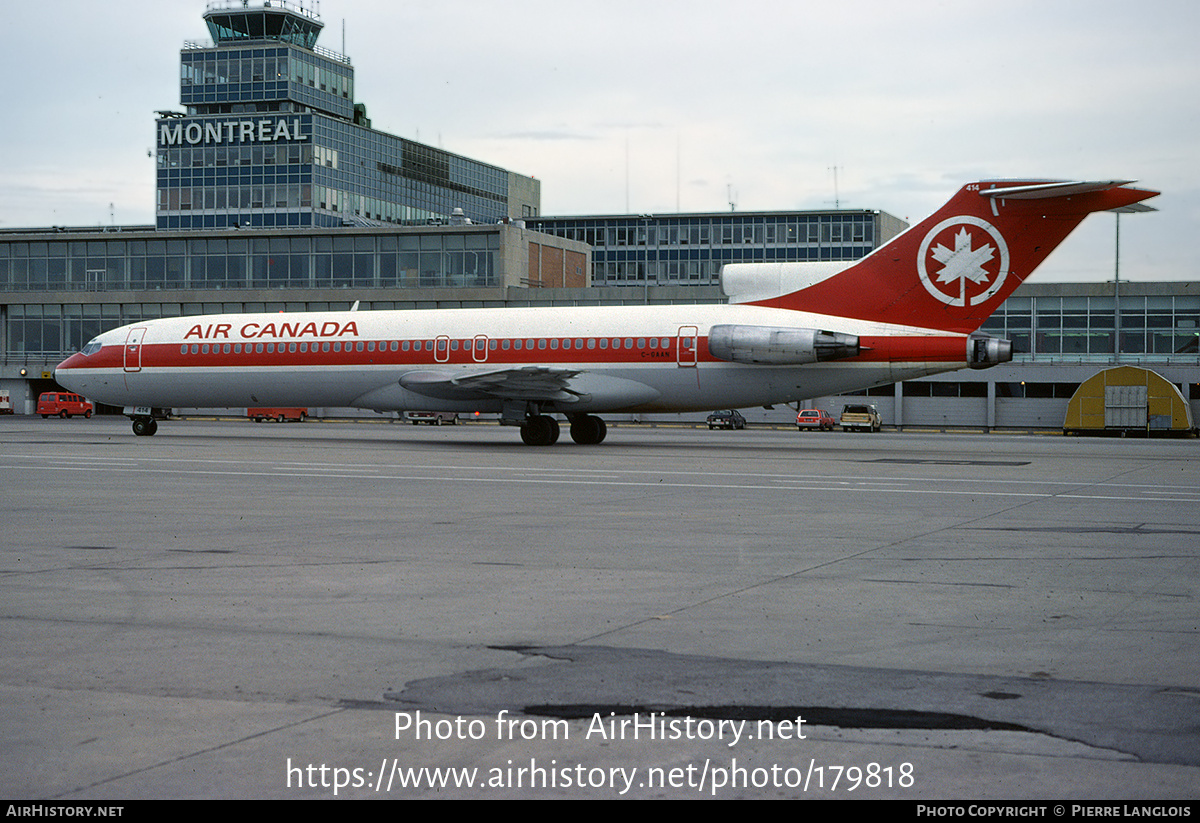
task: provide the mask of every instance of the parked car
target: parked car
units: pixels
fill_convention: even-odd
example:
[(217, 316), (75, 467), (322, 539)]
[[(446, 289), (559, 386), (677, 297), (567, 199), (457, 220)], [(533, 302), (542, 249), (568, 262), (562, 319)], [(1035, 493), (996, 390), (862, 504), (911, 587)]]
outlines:
[(799, 431), (814, 429), (821, 431), (832, 431), (836, 423), (831, 414), (825, 410), (807, 409), (799, 412), (796, 419), (796, 424)]
[(864, 404), (848, 404), (844, 406), (839, 422), (842, 428), (847, 431), (860, 431), (879, 432), (882, 427), (882, 420), (876, 406)]
[(80, 395), (63, 392), (47, 392), (40, 395), (37, 406), (37, 413), (46, 418), (55, 415), (65, 419), (75, 415), (81, 415), (88, 419), (92, 416), (94, 409), (93, 405)]
[(457, 421), (457, 414), (452, 412), (411, 411), (405, 413), (405, 418), (414, 425), (421, 423), (425, 423), (429, 425), (456, 425)]
[(247, 408), (247, 417), (256, 422), (263, 422), (267, 420), (275, 420), (281, 423), (289, 421), (302, 422), (307, 418), (307, 408)]
[(718, 428), (737, 429), (744, 429), (746, 425), (746, 419), (736, 410), (718, 410), (710, 414), (707, 418), (707, 423), (710, 430)]

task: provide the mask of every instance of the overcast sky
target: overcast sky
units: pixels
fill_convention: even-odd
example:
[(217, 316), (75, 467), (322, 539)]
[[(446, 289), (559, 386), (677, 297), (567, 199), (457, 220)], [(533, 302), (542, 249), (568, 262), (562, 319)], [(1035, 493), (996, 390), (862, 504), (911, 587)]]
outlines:
[[(833, 207), (881, 209), (913, 223), (938, 207), (964, 183), (983, 178), (1133, 179), (1164, 194), (1150, 202), (1162, 211), (1121, 219), (1121, 279), (1200, 281), (1189, 250), (1200, 228), (1200, 7), (1194, 0), (1057, 0), (800, 2), (796, 0), (675, 0), (531, 1), (304, 0), (325, 22), (321, 45), (348, 54), (356, 69), (356, 101), (365, 103), (375, 128), (541, 179), (544, 215), (706, 211), (818, 209)], [(4, 69), (0, 227), (153, 223), (155, 109), (179, 109), (179, 52), (185, 40), (207, 40), (203, 0), (57, 0), (53, 3), (5, 2), (0, 64)], [(1113, 277), (1114, 217), (1093, 215), (1034, 276), (1042, 280), (1107, 280)]]

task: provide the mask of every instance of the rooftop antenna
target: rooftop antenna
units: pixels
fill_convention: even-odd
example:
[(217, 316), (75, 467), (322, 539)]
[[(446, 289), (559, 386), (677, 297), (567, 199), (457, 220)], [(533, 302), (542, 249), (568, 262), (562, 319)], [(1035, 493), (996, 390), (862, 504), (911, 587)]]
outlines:
[(727, 184), (727, 199), (731, 212), (736, 211), (736, 193), (732, 188), (732, 184)]
[(1116, 343), (1114, 347), (1114, 362), (1120, 362), (1122, 332), (1121, 323), (1120, 300), (1120, 271), (1119, 267), (1120, 243), (1120, 219), (1121, 213), (1119, 210), (1114, 213), (1115, 219), (1114, 279), (1114, 327)]
[(681, 135), (677, 130), (676, 151), (676, 212), (681, 213)]
[(629, 170), (630, 160), (630, 150), (629, 135), (627, 130), (625, 137), (625, 212), (629, 214), (630, 206), (630, 174)]
[(838, 188), (838, 173), (839, 167), (835, 165), (827, 168), (832, 169), (833, 177), (835, 199), (834, 201), (836, 210), (840, 209), (840, 202)]

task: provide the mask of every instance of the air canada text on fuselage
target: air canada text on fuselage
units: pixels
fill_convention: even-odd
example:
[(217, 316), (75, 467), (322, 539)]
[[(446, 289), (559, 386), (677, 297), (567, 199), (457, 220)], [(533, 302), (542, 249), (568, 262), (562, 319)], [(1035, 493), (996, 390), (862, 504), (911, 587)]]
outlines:
[[(332, 320), (319, 323), (315, 321), (275, 322), (260, 323), (250, 322), (242, 324), (237, 331), (241, 338), (261, 338), (342, 337), (346, 336), (359, 337), (356, 321), (350, 321), (344, 324)], [(196, 339), (229, 339), (234, 327), (232, 323), (194, 324), (185, 335), (183, 340)]]

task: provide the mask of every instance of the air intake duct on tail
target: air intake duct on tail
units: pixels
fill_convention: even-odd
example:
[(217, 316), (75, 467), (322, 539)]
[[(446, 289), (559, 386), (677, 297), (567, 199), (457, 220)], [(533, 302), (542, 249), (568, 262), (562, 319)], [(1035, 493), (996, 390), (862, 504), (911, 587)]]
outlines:
[(716, 325), (709, 330), (708, 349), (716, 358), (737, 363), (776, 365), (798, 365), (854, 357), (859, 354), (859, 337), (852, 335), (815, 329), (737, 325)]
[(977, 369), (988, 368), (1012, 360), (1012, 341), (1005, 339), (997, 338), (981, 334), (973, 334), (968, 337), (967, 344), (967, 358), (970, 368)]

